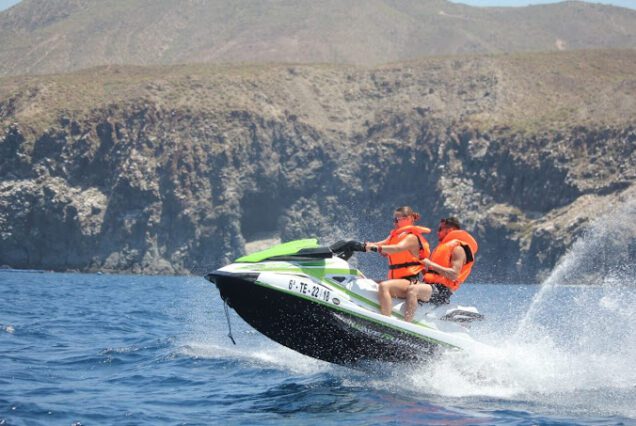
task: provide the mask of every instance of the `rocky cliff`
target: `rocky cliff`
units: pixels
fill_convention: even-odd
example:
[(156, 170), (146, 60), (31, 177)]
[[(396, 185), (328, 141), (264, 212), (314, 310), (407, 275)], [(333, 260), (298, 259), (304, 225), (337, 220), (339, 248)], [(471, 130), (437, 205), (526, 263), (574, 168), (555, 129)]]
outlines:
[[(199, 272), (226, 263), (244, 252), (246, 243), (268, 235), (288, 239), (317, 235), (328, 243), (345, 236), (374, 240), (388, 233), (393, 208), (407, 203), (423, 213), (423, 224), (434, 228), (440, 216), (457, 215), (482, 243), (476, 280), (539, 280), (561, 257), (591, 221), (636, 197), (636, 51), (618, 51), (437, 58), (372, 68), (298, 65), (240, 66), (103, 67), (65, 75), (0, 79), (0, 263), (22, 268), (71, 269), (170, 273)], [(633, 262), (636, 232), (629, 226), (617, 262)]]

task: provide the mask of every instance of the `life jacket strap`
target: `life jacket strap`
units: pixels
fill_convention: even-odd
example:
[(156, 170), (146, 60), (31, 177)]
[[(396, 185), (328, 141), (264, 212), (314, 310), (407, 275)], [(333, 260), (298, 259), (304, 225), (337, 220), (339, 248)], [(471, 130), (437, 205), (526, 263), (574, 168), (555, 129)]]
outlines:
[(418, 262), (406, 262), (408, 263), (395, 264), (389, 265), (389, 269), (392, 270), (410, 267), (413, 266), (421, 266), (422, 264)]
[(461, 244), (461, 246), (463, 249), (465, 253), (466, 257), (466, 264), (470, 263), (474, 261), (474, 256), (470, 248), (467, 244)]

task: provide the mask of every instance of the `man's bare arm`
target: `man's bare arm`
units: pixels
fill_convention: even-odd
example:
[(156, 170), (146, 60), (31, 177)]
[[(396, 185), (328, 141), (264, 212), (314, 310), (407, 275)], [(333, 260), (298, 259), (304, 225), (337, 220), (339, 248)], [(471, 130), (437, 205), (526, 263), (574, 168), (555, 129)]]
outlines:
[(451, 267), (447, 268), (440, 265), (427, 259), (424, 260), (424, 264), (431, 270), (436, 272), (452, 281), (456, 281), (459, 277), (462, 268), (466, 262), (466, 255), (464, 249), (460, 246), (458, 246), (453, 249), (451, 257)]

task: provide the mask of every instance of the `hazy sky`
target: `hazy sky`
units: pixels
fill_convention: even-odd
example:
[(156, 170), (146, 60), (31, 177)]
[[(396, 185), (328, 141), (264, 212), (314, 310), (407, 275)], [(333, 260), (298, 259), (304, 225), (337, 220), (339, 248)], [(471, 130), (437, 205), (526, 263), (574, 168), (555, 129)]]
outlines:
[(0, 0), (0, 10), (3, 10), (19, 2), (21, 0)]
[[(530, 4), (535, 4), (554, 3), (559, 0), (460, 0), (454, 0), (452, 1), (478, 6), (524, 6)], [(609, 4), (636, 9), (636, 0), (596, 0), (594, 1), (587, 1), (591, 3), (602, 3)], [(3, 10), (19, 2), (21, 0), (0, 0), (0, 10)]]
[[(555, 3), (560, 0), (450, 0), (458, 3), (462, 3), (477, 6), (525, 6), (531, 4), (538, 4)], [(636, 9), (636, 0), (584, 0), (589, 3), (599, 3), (610, 4), (629, 8)]]

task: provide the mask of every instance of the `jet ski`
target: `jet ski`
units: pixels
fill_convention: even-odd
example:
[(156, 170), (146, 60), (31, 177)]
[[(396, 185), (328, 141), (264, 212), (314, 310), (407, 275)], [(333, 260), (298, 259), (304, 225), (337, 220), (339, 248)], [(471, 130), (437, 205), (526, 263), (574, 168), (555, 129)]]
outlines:
[(364, 251), (364, 245), (355, 241), (340, 241), (328, 247), (318, 245), (318, 239), (303, 239), (282, 244), (239, 258), (233, 263), (208, 274), (206, 278), (216, 285), (225, 304), (235, 310), (247, 323), (269, 338), (304, 355), (337, 364), (353, 365), (370, 361), (396, 362), (425, 360), (439, 349), (469, 349), (478, 343), (468, 334), (467, 323), (484, 318), (475, 308), (448, 304), (442, 305), (420, 304), (412, 322), (404, 321), (404, 300), (394, 299), (392, 317), (381, 315), (377, 295), (379, 285), (347, 262), (356, 251)]

